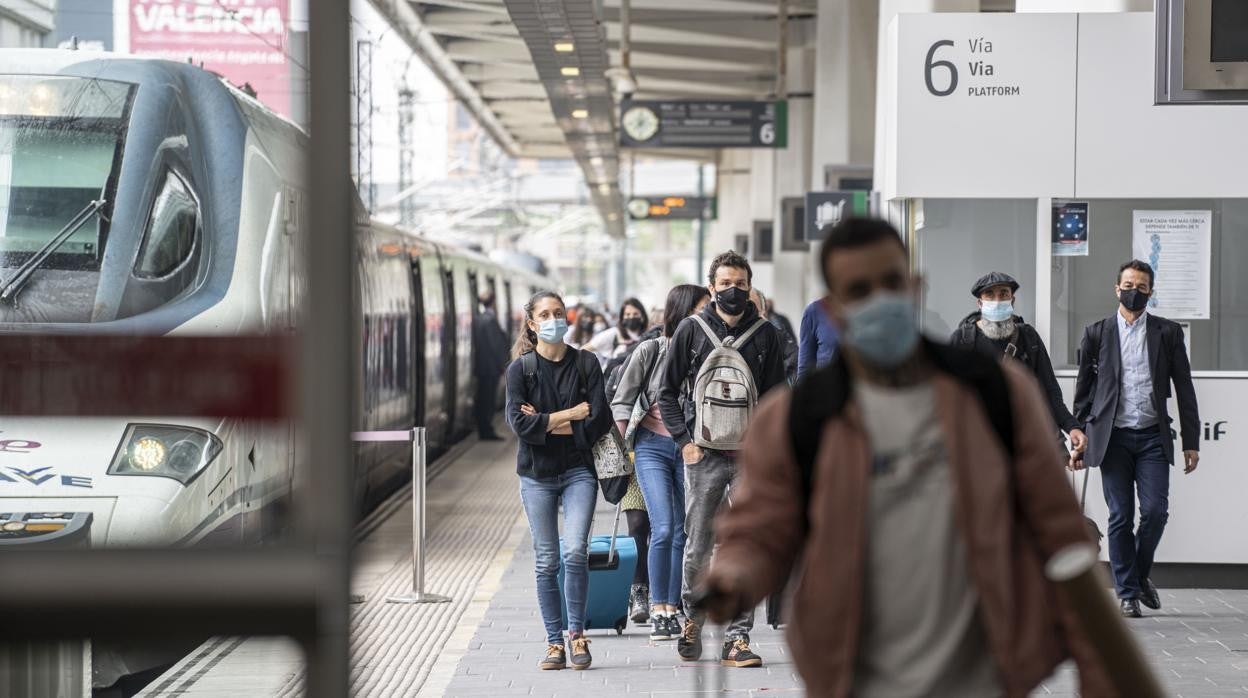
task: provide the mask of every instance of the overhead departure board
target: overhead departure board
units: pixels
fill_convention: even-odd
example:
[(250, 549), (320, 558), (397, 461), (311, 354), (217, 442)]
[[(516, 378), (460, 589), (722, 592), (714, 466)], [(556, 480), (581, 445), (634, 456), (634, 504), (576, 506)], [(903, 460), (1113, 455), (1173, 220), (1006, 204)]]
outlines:
[(628, 202), (627, 209), (631, 219), (638, 220), (713, 220), (716, 216), (716, 199), (712, 197), (680, 196), (667, 196), (665, 197), (635, 197)]
[(621, 106), (621, 146), (653, 148), (783, 148), (787, 146), (787, 101), (661, 101), (625, 100)]

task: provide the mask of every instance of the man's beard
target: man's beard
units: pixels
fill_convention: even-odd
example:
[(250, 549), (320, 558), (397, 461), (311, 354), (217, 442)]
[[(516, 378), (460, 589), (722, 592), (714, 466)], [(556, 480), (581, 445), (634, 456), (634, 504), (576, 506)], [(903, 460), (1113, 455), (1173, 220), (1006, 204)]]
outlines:
[(1016, 333), (1016, 325), (1013, 318), (998, 322), (986, 320), (981, 318), (977, 323), (979, 327), (989, 339), (996, 340), (1005, 340), (1010, 338)]

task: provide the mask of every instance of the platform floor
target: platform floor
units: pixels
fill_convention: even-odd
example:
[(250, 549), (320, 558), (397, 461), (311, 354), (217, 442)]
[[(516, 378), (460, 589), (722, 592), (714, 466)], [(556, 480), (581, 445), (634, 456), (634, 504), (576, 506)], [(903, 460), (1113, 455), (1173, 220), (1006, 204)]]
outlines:
[[(590, 631), (595, 666), (589, 671), (541, 672), (535, 666), (544, 650), (544, 634), (536, 603), (531, 544), (520, 505), (514, 471), (514, 442), (475, 443), (440, 473), (430, 486), (427, 590), (452, 597), (451, 603), (436, 605), (386, 604), (385, 597), (410, 589), (410, 506), (398, 504), (359, 545), (353, 589), (364, 601), (352, 607), (352, 695), (363, 698), (426, 696), (687, 696), (705, 694), (714, 667), (712, 641), (708, 634), (703, 663), (681, 662), (672, 642), (650, 642), (647, 628), (630, 626), (622, 637), (611, 631)], [(1248, 695), (1248, 591), (1162, 589), (1164, 609), (1131, 624), (1171, 695), (1188, 697)], [(292, 642), (271, 638), (214, 638), (165, 674), (140, 695), (221, 698), (229, 696), (273, 696), (293, 698), (302, 694), (302, 659)], [(726, 693), (743, 696), (802, 695), (802, 689), (780, 632), (765, 625), (761, 608), (751, 642), (766, 664), (760, 669), (723, 669)], [(1039, 689), (1035, 695), (1076, 696), (1072, 673), (1065, 668)], [(596, 531), (609, 530), (613, 509), (600, 502)]]

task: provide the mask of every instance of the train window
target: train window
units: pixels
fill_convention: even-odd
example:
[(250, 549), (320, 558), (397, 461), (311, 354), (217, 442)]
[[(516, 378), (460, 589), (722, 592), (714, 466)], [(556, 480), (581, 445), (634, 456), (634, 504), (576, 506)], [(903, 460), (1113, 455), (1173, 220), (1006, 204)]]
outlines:
[(198, 228), (199, 206), (188, 185), (177, 174), (167, 170), (164, 181), (153, 205), (135, 267), (135, 275), (140, 278), (153, 279), (167, 276), (185, 262), (193, 251)]

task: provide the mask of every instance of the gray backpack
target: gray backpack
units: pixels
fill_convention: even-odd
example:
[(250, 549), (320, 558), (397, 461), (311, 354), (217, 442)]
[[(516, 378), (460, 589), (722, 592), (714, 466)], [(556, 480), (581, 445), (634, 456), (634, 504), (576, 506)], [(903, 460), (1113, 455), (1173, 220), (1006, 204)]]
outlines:
[(751, 339), (767, 321), (760, 318), (739, 337), (719, 339), (704, 319), (696, 315), (692, 317), (710, 340), (712, 349), (701, 365), (695, 380), (692, 395), (695, 417), (695, 429), (693, 440), (697, 446), (717, 450), (739, 450), (759, 396), (752, 371), (738, 349)]

